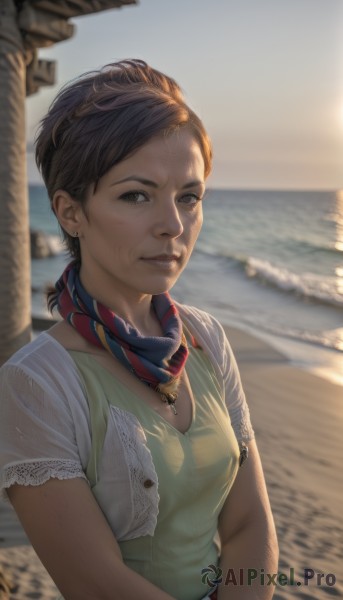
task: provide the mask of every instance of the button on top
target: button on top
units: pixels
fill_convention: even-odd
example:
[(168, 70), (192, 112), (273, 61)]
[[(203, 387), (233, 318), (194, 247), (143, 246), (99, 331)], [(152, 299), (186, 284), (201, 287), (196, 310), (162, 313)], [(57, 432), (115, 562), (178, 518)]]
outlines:
[(150, 479), (146, 479), (143, 484), (145, 488), (149, 488), (153, 486), (154, 484), (154, 482)]

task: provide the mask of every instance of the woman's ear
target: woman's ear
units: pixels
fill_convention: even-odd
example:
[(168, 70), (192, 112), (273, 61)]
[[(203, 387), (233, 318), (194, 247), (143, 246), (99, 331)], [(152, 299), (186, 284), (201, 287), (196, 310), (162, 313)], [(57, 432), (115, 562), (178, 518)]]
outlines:
[(73, 199), (69, 193), (63, 190), (57, 190), (53, 197), (52, 206), (56, 216), (60, 224), (67, 233), (73, 237), (74, 237), (75, 233), (80, 234), (81, 226), (85, 215), (80, 202)]

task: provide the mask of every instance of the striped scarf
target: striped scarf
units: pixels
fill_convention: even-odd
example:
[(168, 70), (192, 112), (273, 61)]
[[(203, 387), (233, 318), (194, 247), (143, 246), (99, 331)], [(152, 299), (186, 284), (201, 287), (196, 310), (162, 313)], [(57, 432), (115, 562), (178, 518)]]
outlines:
[(56, 304), (60, 315), (77, 330), (80, 335), (96, 346), (104, 348), (146, 384), (163, 394), (176, 394), (178, 382), (188, 356), (187, 342), (182, 330), (182, 323), (177, 310), (168, 293), (152, 296), (152, 304), (163, 332), (163, 337), (149, 336), (142, 336), (139, 331), (108, 308), (98, 302), (89, 295), (80, 282), (78, 264), (74, 261), (68, 265), (55, 286), (58, 293)]

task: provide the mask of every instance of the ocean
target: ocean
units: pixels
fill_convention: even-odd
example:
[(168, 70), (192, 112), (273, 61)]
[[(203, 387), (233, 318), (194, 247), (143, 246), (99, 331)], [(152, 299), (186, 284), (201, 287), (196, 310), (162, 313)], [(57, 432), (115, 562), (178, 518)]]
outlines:
[[(172, 296), (181, 302), (194, 305), (210, 312), (224, 324), (241, 328), (264, 339), (286, 354), (294, 364), (313, 371), (343, 385), (343, 192), (208, 190), (204, 202), (204, 224), (196, 248), (186, 269), (172, 291)], [(45, 187), (32, 184), (29, 188), (31, 229), (42, 230), (48, 237), (53, 256), (46, 259), (33, 259), (32, 264), (32, 311), (34, 316), (47, 316), (44, 298), (44, 287), (58, 278), (68, 260), (62, 246), (56, 221), (51, 212)]]

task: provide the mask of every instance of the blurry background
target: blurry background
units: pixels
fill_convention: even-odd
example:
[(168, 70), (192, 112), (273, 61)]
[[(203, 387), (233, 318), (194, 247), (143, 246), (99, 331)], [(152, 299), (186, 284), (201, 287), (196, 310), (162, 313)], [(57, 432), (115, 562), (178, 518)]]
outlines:
[[(215, 167), (211, 184), (217, 187), (291, 189), (314, 189), (337, 190), (343, 185), (343, 3), (339, 0), (175, 0), (140, 0), (140, 4), (75, 19), (77, 30), (73, 38), (40, 52), (39, 56), (58, 60), (58, 85), (44, 89), (27, 101), (27, 118), (28, 140), (32, 142), (37, 124), (61, 84), (83, 72), (121, 58), (140, 57), (175, 78), (182, 86), (189, 102), (202, 117), (214, 142), (215, 154)], [(34, 170), (30, 168), (31, 182), (35, 177)]]
[(183, 88), (188, 102), (202, 118), (212, 138), (214, 147), (214, 167), (204, 205), (205, 223), (197, 249), (187, 270), (174, 290), (174, 295), (182, 301), (195, 304), (211, 311), (227, 324), (233, 324), (263, 336), (288, 353), (295, 363), (318, 371), (343, 384), (343, 191), (343, 43), (343, 3), (338, 0), (179, 0), (141, 0), (140, 4), (75, 19), (77, 30), (74, 38), (39, 52), (39, 56), (57, 60), (57, 85), (41, 89), (38, 94), (27, 99), (28, 168), (30, 187), (31, 228), (44, 231), (49, 236), (50, 258), (32, 260), (33, 314), (45, 314), (43, 290), (46, 283), (58, 277), (65, 262), (56, 225), (50, 214), (46, 194), (34, 165), (32, 146), (37, 125), (61, 85), (81, 73), (122, 58), (141, 58), (175, 78)]
[[(47, 316), (44, 300), (45, 285), (58, 279), (67, 260), (44, 187), (34, 165), (32, 147), (36, 128), (60, 86), (81, 73), (122, 58), (140, 57), (173, 77), (182, 85), (188, 102), (201, 115), (214, 143), (214, 167), (204, 204), (204, 226), (191, 261), (172, 293), (179, 300), (208, 310), (226, 324), (238, 360), (253, 419), (279, 536), (281, 570), (311, 568), (317, 572), (332, 573), (338, 578), (336, 586), (278, 587), (274, 600), (343, 597), (342, 577), (343, 535), (341, 524), (342, 474), (342, 388), (329, 383), (328, 379), (343, 385), (343, 21), (343, 0), (141, 0), (140, 4), (71, 20), (78, 28), (73, 38), (38, 53), (40, 57), (57, 61), (57, 84), (26, 99), (31, 231), (41, 232), (35, 242), (44, 258), (32, 258), (32, 300), (34, 316)], [(57, 595), (30, 547), (17, 545), (26, 541), (12, 514), (0, 504), (0, 565), (12, 572), (19, 591), (13, 597), (52, 599)], [(292, 366), (257, 335), (287, 354), (292, 363), (325, 376), (324, 380)], [(3, 276), (4, 292), (12, 290), (7, 278)], [(6, 202), (13, 214), (13, 197)], [(21, 231), (14, 230), (22, 244)]]

